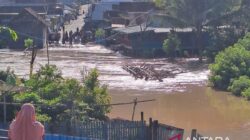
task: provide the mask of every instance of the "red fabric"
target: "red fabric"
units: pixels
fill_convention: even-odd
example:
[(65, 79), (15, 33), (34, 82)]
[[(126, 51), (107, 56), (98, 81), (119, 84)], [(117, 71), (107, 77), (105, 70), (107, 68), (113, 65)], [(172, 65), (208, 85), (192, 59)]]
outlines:
[(170, 140), (181, 140), (182, 136), (181, 134), (178, 134), (174, 136), (170, 138), (168, 139)]
[(21, 108), (21, 109), (18, 113), (15, 120), (14, 119), (10, 125), (9, 134), (9, 138), (12, 140), (41, 140), (43, 139), (44, 131), (44, 127), (40, 122), (36, 121), (35, 113), (35, 109), (33, 105), (31, 104), (24, 104)]

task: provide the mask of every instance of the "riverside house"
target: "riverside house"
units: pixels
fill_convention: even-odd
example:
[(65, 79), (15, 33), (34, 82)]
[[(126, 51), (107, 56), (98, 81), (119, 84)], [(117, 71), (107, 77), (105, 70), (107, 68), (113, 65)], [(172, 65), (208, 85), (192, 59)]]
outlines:
[(49, 26), (42, 16), (38, 15), (35, 11), (30, 8), (25, 8), (20, 14), (12, 19), (9, 23), (9, 27), (10, 27), (16, 31), (18, 35), (18, 40), (15, 42), (11, 41), (9, 44), (11, 45), (8, 47), (18, 49), (23, 48), (25, 39), (30, 38), (34, 40), (34, 44), (39, 48), (42, 48), (46, 46), (48, 27)]

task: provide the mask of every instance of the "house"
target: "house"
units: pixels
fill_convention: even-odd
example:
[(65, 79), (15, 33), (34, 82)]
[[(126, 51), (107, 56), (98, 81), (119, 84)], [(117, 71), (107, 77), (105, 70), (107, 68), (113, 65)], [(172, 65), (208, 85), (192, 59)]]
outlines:
[(99, 3), (93, 4), (91, 7), (90, 13), (88, 13), (90, 17), (89, 18), (85, 20), (85, 29), (92, 28), (96, 29), (97, 28), (103, 28), (110, 27), (111, 25), (110, 21), (106, 20), (104, 17), (104, 13), (109, 10), (112, 10), (112, 6), (115, 4), (117, 4), (117, 2), (101, 2)]
[(91, 5), (91, 6), (88, 11), (88, 15), (85, 19), (85, 23), (84, 28), (86, 30), (94, 30), (98, 28), (102, 28), (105, 29), (116, 26), (126, 26), (130, 24), (130, 20), (133, 19), (142, 13), (147, 13), (147, 12), (156, 8), (155, 4), (152, 2), (137, 2), (133, 0), (102, 0), (99, 2)]
[(54, 15), (59, 13), (60, 14), (58, 11), (57, 0), (0, 0), (0, 24), (5, 25), (12, 19), (16, 16), (26, 8), (30, 8), (35, 11), (35, 12), (41, 16), (45, 17), (45, 15)]
[(10, 21), (8, 25), (14, 30), (16, 31), (18, 36), (18, 40), (15, 42), (12, 41), (9, 43), (9, 47), (12, 48), (18, 49), (23, 48), (25, 39), (30, 38), (34, 40), (34, 44), (39, 48), (42, 48), (46, 46), (47, 36), (48, 26), (49, 26), (47, 22), (45, 21), (43, 17), (39, 16), (35, 11), (30, 8), (25, 8), (24, 10)]
[(156, 9), (156, 7), (154, 3), (150, 2), (119, 2), (121, 3), (112, 6), (112, 10), (109, 10), (104, 13), (104, 18), (109, 20), (111, 23), (112, 24), (120, 24), (125, 26), (138, 25), (138, 24), (140, 21), (141, 20), (146, 20), (146, 19), (150, 13)]
[[(88, 11), (88, 16), (85, 20), (85, 24), (84, 28), (86, 29), (93, 28), (93, 29), (100, 28), (106, 28), (111, 27), (112, 22), (111, 19), (108, 19), (107, 16), (106, 12), (114, 10), (113, 9), (113, 7), (119, 5), (119, 3), (124, 2), (133, 2), (133, 0), (102, 0), (99, 2), (91, 5), (91, 6)], [(123, 20), (118, 22), (123, 22), (125, 21), (122, 19), (112, 19), (117, 21), (119, 20)], [(115, 12), (117, 12), (116, 10)]]
[[(145, 28), (145, 26), (133, 26), (131, 27), (125, 27), (115, 28), (112, 30), (114, 35), (115, 33), (116, 35), (115, 39), (117, 42), (117, 44), (121, 44), (124, 48), (129, 49), (131, 55), (141, 56), (147, 53), (147, 56), (155, 56), (163, 53), (162, 49), (164, 40), (167, 38), (171, 31), (175, 31), (176, 32), (178, 37), (181, 41), (180, 47), (182, 48), (181, 53), (185, 51), (189, 52), (189, 54), (194, 54), (198, 52), (197, 48), (195, 48), (195, 42), (194, 37), (195, 35), (192, 28), (170, 28), (154, 27), (148, 26), (150, 27)], [(203, 32), (203, 41), (205, 46), (207, 46), (209, 38), (209, 36), (207, 32)]]

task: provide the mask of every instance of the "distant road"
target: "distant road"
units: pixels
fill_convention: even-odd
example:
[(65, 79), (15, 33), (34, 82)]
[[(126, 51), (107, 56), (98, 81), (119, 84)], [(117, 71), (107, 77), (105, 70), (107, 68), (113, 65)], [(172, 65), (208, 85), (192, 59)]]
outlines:
[(85, 12), (86, 13), (88, 9), (88, 6), (90, 5), (82, 5), (79, 12), (80, 16), (78, 16), (76, 20), (70, 21), (70, 24), (66, 25), (65, 26), (65, 31), (68, 31), (68, 33), (71, 29), (74, 33), (75, 30), (76, 32), (77, 26), (80, 30), (81, 28), (84, 24), (84, 20), (85, 14), (83, 14), (83, 9)]

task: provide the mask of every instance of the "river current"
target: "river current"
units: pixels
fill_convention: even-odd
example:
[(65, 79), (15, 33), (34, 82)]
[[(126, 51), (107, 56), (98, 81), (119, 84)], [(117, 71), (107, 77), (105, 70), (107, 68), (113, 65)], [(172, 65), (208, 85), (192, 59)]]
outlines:
[[(184, 62), (179, 64), (175, 63), (170, 63), (165, 59), (135, 59), (128, 57), (123, 56), (117, 53), (115, 53), (101, 46), (97, 45), (89, 45), (82, 46), (84, 45), (76, 45), (72, 48), (50, 48), (50, 64), (56, 64), (62, 72), (65, 77), (68, 77), (80, 79), (81, 77), (81, 72), (84, 68), (88, 71), (93, 68), (97, 68), (100, 72), (100, 78), (101, 83), (106, 84), (112, 89), (114, 88), (125, 89), (137, 89), (149, 91), (185, 91), (183, 85), (192, 84), (204, 84), (207, 79), (208, 72), (207, 68), (203, 68), (195, 70), (191, 70)], [(122, 69), (122, 65), (127, 64), (143, 64), (143, 63), (155, 65), (156, 69), (160, 69), (163, 70), (172, 67), (183, 69), (185, 72), (178, 75), (174, 78), (167, 78), (163, 79), (163, 82), (155, 81), (146, 81), (142, 79), (137, 80), (129, 74), (129, 73)], [(28, 78), (29, 68), (29, 62), (30, 56), (26, 56), (22, 51), (0, 50), (0, 70), (4, 70), (8, 67), (12, 68), (15, 72), (18, 75), (25, 78)], [(47, 63), (46, 50), (39, 50), (35, 63), (34, 70), (35, 71), (42, 65)], [(184, 61), (195, 61), (190, 59)]]
[[(156, 99), (156, 101), (136, 105), (135, 119), (140, 120), (140, 111), (144, 112), (146, 121), (150, 117), (160, 122), (185, 129), (185, 137), (190, 136), (190, 130), (194, 128), (198, 130), (202, 134), (206, 136), (217, 136), (228, 137), (232, 140), (250, 140), (250, 103), (244, 99), (232, 96), (231, 93), (216, 91), (206, 86), (209, 72), (207, 65), (196, 65), (195, 59), (187, 59), (179, 60), (175, 63), (171, 63), (166, 59), (142, 59), (123, 56), (108, 49), (102, 46), (93, 44), (75, 45), (72, 48), (64, 47), (49, 48), (50, 64), (55, 64), (62, 72), (63, 76), (70, 78), (74, 78), (81, 79), (81, 71), (86, 70), (88, 71), (93, 68), (97, 68), (100, 73), (99, 81), (103, 84), (108, 85), (110, 94), (112, 98), (112, 103), (129, 102), (136, 98), (139, 100), (150, 99)], [(147, 81), (133, 78), (129, 73), (122, 69), (123, 64), (142, 64), (144, 63), (154, 65), (156, 69), (164, 70), (171, 67), (180, 69), (185, 72), (180, 74), (173, 78), (164, 78), (163, 82), (155, 81)], [(5, 70), (9, 66), (19, 76), (28, 79), (30, 55), (25, 55), (23, 51), (17, 51), (5, 49), (0, 49), (0, 70)], [(108, 115), (112, 118), (116, 118), (131, 119), (133, 105), (126, 106), (113, 106), (111, 111)], [(47, 56), (46, 49), (39, 50), (35, 62), (34, 71), (38, 70), (40, 66), (47, 63)]]

